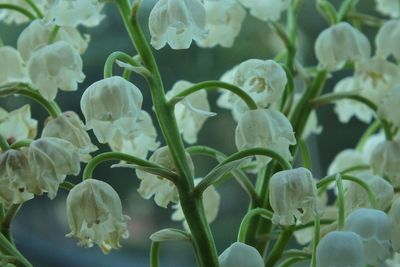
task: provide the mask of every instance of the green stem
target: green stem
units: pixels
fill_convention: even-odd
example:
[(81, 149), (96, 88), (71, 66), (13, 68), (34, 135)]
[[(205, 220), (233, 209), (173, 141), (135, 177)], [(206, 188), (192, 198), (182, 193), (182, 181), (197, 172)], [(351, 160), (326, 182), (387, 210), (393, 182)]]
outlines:
[(213, 90), (224, 89), (229, 91), (233, 93), (239, 97), (245, 102), (249, 109), (254, 110), (258, 108), (257, 105), (251, 97), (244, 91), (240, 88), (232, 84), (215, 80), (217, 81), (207, 81), (201, 82), (190, 87), (184, 90), (174, 97), (169, 101), (169, 105), (173, 106), (174, 105), (185, 97), (198, 91), (203, 90)]
[(360, 22), (366, 25), (375, 27), (380, 28), (385, 22), (385, 20), (379, 18), (374, 16), (368, 15), (370, 14), (365, 14), (357, 12), (349, 12), (347, 16), (348, 19), (351, 20), (356, 20), (354, 21)]
[(9, 84), (2, 86), (0, 86), (0, 97), (3, 97), (16, 94), (24, 96), (29, 98), (33, 100), (39, 104), (47, 111), (49, 115), (55, 118), (59, 115), (60, 111), (56, 108), (56, 104), (47, 100), (41, 95), (36, 91), (29, 87), (29, 85), (20, 83), (15, 83), (17, 84)]
[[(294, 231), (296, 231), (304, 229), (309, 227), (313, 227), (315, 223), (314, 221), (304, 224), (298, 225), (296, 225)], [(321, 220), (320, 218), (320, 225), (326, 225), (331, 224), (335, 222), (335, 220), (323, 219)]]
[(123, 153), (117, 152), (106, 152), (96, 156), (89, 161), (84, 170), (83, 175), (83, 180), (92, 178), (93, 172), (96, 167), (103, 162), (113, 160), (125, 161), (136, 165), (144, 167), (151, 168), (153, 172), (157, 172), (157, 175), (161, 176), (175, 183), (178, 178), (176, 174), (158, 165), (143, 159)]
[(275, 265), (275, 264), (280, 258), (287, 244), (292, 236), (294, 230), (294, 226), (290, 226), (290, 227), (282, 231), (278, 239), (274, 245), (268, 258), (266, 262), (265, 267), (270, 267)]
[(362, 96), (352, 93), (329, 93), (318, 97), (311, 100), (311, 105), (316, 106), (322, 105), (326, 104), (345, 99), (351, 99), (366, 105), (367, 106), (372, 110), (375, 112), (377, 111), (377, 107), (373, 102), (366, 98)]
[(60, 184), (60, 188), (62, 188), (68, 191), (72, 190), (72, 188), (76, 185), (70, 182), (64, 181), (64, 182)]
[(338, 191), (337, 201), (338, 203), (338, 229), (339, 231), (344, 229), (345, 217), (345, 208), (344, 193), (344, 189), (341, 176), (342, 175), (338, 174), (336, 176), (336, 183)]
[(26, 267), (33, 267), (31, 263), (14, 247), (4, 235), (0, 233), (0, 251), (2, 251), (6, 254), (18, 258), (20, 262), (22, 262), (25, 266)]
[(360, 152), (363, 150), (364, 145), (371, 135), (375, 133), (380, 127), (380, 123), (377, 119), (375, 122), (371, 124), (363, 134), (359, 140), (357, 144), (355, 149)]
[(150, 266), (153, 267), (159, 267), (160, 265), (159, 260), (160, 242), (152, 241), (150, 251)]
[(391, 127), (387, 120), (383, 119), (381, 119), (380, 122), (382, 128), (385, 134), (386, 139), (389, 141), (393, 140), (394, 137), (392, 132)]
[(311, 263), (310, 267), (317, 267), (316, 256), (317, 246), (319, 242), (320, 238), (320, 218), (318, 213), (316, 212), (314, 220), (314, 234), (313, 247), (313, 251), (312, 256)]
[(13, 204), (7, 211), (2, 221), (0, 226), (1, 232), (11, 243), (13, 242), (10, 230), (11, 223), (15, 217), (22, 205), (23, 204)]
[(295, 85), (294, 81), (293, 76), (289, 68), (284, 65), (281, 66), (284, 68), (288, 81), (284, 93), (284, 101), (281, 102), (281, 109), (285, 115), (286, 116), (290, 113), (294, 101), (295, 89)]
[(129, 64), (133, 66), (140, 66), (131, 56), (123, 52), (119, 51), (116, 51), (112, 53), (107, 57), (104, 67), (104, 78), (108, 78), (113, 76), (113, 67), (114, 63), (118, 60), (120, 60)]
[[(237, 152), (233, 154), (217, 165), (217, 167), (221, 166), (230, 162), (243, 159), (247, 157), (254, 156), (265, 156), (270, 157), (275, 160), (281, 165), (283, 169), (290, 169), (292, 168), (291, 164), (284, 159), (281, 155), (272, 150), (263, 148), (253, 148), (251, 149), (245, 150)], [(200, 194), (206, 190), (214, 181), (213, 177), (211, 176), (205, 178), (196, 186), (195, 190), (195, 194)]]
[(341, 5), (338, 12), (337, 17), (338, 17), (338, 21), (342, 21), (347, 15), (356, 5), (358, 2), (358, 0), (344, 0)]
[(31, 13), (31, 12), (24, 8), (20, 6), (12, 4), (0, 4), (0, 9), (7, 9), (11, 10), (16, 11), (27, 17), (29, 20), (33, 20), (36, 19), (35, 15)]
[(3, 152), (4, 152), (10, 149), (10, 146), (5, 138), (0, 134), (0, 147), (2, 151)]
[(309, 150), (306, 142), (304, 139), (300, 139), (299, 142), (299, 148), (301, 153), (303, 165), (306, 168), (311, 170), (312, 168), (312, 163)]
[(51, 44), (55, 42), (57, 35), (61, 27), (57, 25), (56, 25), (54, 26), (53, 27), (53, 28), (49, 36), (48, 43), (49, 44)]
[(301, 261), (303, 261), (307, 259), (308, 258), (300, 257), (295, 257), (293, 258), (289, 258), (281, 262), (278, 266), (279, 267), (287, 267), (292, 266), (292, 265)]
[(43, 18), (43, 15), (39, 8), (36, 6), (32, 0), (24, 0), (34, 11), (36, 14), (38, 18)]
[(270, 220), (272, 219), (273, 213), (270, 211), (266, 209), (260, 208), (256, 208), (254, 209), (249, 211), (244, 217), (240, 225), (238, 235), (237, 241), (244, 243), (245, 243), (246, 239), (246, 233), (247, 231), (252, 218), (255, 216), (261, 216)]
[(25, 139), (17, 141), (10, 145), (10, 148), (13, 149), (18, 149), (24, 147), (29, 147), (33, 140), (31, 139)]

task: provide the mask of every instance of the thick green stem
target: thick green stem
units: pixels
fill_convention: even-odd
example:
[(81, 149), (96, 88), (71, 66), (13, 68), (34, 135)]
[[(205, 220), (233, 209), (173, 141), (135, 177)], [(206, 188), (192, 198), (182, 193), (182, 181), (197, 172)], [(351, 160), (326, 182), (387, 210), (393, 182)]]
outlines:
[(292, 236), (294, 230), (294, 226), (290, 226), (289, 228), (283, 230), (280, 235), (278, 239), (274, 245), (268, 258), (266, 262), (265, 267), (271, 267), (275, 265), (275, 264), (280, 258), (287, 244)]
[(245, 102), (249, 109), (254, 110), (258, 108), (257, 105), (251, 97), (244, 91), (240, 88), (232, 84), (215, 80), (217, 81), (207, 81), (201, 82), (190, 87), (181, 92), (170, 100), (169, 103), (171, 106), (180, 101), (185, 97), (191, 94), (201, 90), (215, 90), (224, 89), (229, 91), (233, 93), (239, 97)]
[(0, 9), (7, 9), (15, 11), (20, 13), (27, 17), (30, 20), (34, 20), (36, 18), (34, 14), (31, 13), (31, 12), (24, 8), (20, 6), (12, 4), (0, 4)]
[(24, 264), (25, 267), (33, 267), (31, 263), (14, 247), (4, 235), (0, 233), (0, 252), (1, 250), (4, 254), (18, 258), (20, 262)]
[(160, 242), (152, 241), (150, 251), (150, 266), (153, 267), (159, 267), (160, 265), (159, 260)]

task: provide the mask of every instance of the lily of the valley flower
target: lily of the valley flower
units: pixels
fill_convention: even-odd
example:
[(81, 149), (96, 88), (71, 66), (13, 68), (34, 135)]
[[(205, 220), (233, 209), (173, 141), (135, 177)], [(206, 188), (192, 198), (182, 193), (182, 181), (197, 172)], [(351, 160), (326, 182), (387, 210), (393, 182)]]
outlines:
[(26, 69), (25, 64), (20, 54), (17, 50), (13, 48), (8, 46), (3, 46), (5, 47), (0, 47), (0, 60), (2, 67), (0, 73), (0, 86), (8, 83), (19, 82), (29, 82), (29, 78)]
[(387, 15), (393, 18), (399, 18), (400, 4), (397, 0), (375, 0), (376, 4), (376, 9), (380, 12), (385, 15)]
[(323, 67), (330, 71), (341, 69), (347, 60), (358, 60), (369, 57), (371, 52), (371, 48), (368, 40), (366, 36), (346, 22), (341, 22), (330, 27), (322, 31), (319, 35), (315, 43), (315, 50), (317, 58), (322, 66)]
[(244, 6), (250, 9), (250, 14), (262, 20), (266, 21), (270, 20), (271, 21), (275, 21), (279, 20), (280, 17), (282, 12), (286, 10), (290, 4), (290, 0), (270, 0), (266, 1), (262, 0), (239, 0)]
[(296, 169), (281, 171), (276, 173), (271, 177), (269, 185), (270, 190), (269, 201), (274, 212), (272, 220), (273, 224), (290, 225), (295, 224), (295, 218), (302, 224), (306, 223), (313, 219), (313, 215), (316, 213), (317, 193), (316, 184), (312, 175), (309, 170), (301, 167)]
[[(386, 58), (391, 55), (393, 55), (395, 59), (400, 60), (400, 52), (397, 45), (400, 40), (400, 29), (399, 31), (400, 24), (400, 20), (390, 20), (385, 22), (378, 32), (375, 39), (376, 47), (376, 54), (381, 57)], [(400, 4), (396, 1), (393, 1), (398, 5)]]
[(362, 240), (361, 240), (360, 236), (353, 232), (347, 231), (334, 231), (329, 233), (322, 238), (318, 244), (316, 254), (317, 267), (345, 267), (365, 267), (365, 257)]
[[(175, 185), (170, 181), (162, 177), (157, 176), (153, 174), (148, 173), (137, 168), (136, 172), (137, 176), (141, 181), (138, 191), (141, 196), (146, 199), (151, 198), (154, 194), (154, 200), (158, 206), (166, 208), (170, 202), (177, 203), (179, 200), (178, 191)], [(168, 147), (165, 146), (158, 149), (153, 153), (149, 159), (150, 162), (155, 163), (164, 167), (172, 171), (176, 171), (176, 167), (171, 154)], [(189, 154), (186, 152), (186, 158), (190, 168), (194, 175), (194, 166)]]
[(68, 42), (60, 41), (44, 47), (34, 52), (28, 62), (28, 72), (34, 86), (47, 100), (52, 100), (56, 97), (58, 88), (65, 91), (72, 91), (77, 90), (77, 84), (83, 81), (85, 77), (82, 71), (83, 63), (79, 54)]
[(151, 37), (151, 44), (156, 49), (163, 48), (167, 42), (173, 49), (188, 49), (193, 39), (196, 40), (201, 39), (206, 37), (207, 31), (205, 27), (206, 23), (206, 13), (203, 4), (198, 0), (159, 0), (153, 8), (149, 16), (149, 26)]
[(134, 85), (121, 77), (115, 76), (95, 82), (87, 88), (81, 99), (81, 109), (85, 117), (87, 129), (93, 129), (94, 133), (99, 141), (99, 142), (104, 143), (111, 141), (118, 132), (127, 137), (132, 137), (137, 129), (137, 121), (140, 120), (141, 108), (143, 97), (139, 89)]
[(400, 237), (399, 239), (400, 233), (400, 199), (398, 196), (393, 202), (389, 212), (388, 215), (390, 219), (391, 225), (390, 238), (391, 242), (391, 246), (394, 251), (398, 253), (400, 252)]
[(222, 253), (218, 258), (220, 267), (263, 267), (264, 263), (263, 259), (259, 253), (255, 248), (243, 243), (239, 242), (235, 242), (229, 247), (225, 250)]
[(121, 201), (116, 191), (108, 183), (93, 179), (87, 179), (75, 186), (70, 192), (67, 198), (67, 216), (69, 225), (71, 232), (66, 236), (71, 237), (75, 237), (79, 239), (79, 245), (86, 247), (92, 247), (94, 242), (101, 248), (104, 253), (108, 253), (112, 249), (116, 249), (120, 247), (120, 238), (128, 238), (129, 234), (126, 223), (129, 217), (122, 214), (122, 206)]
[(64, 180), (67, 174), (78, 175), (80, 171), (80, 164), (79, 155), (75, 146), (66, 140), (50, 137), (44, 137), (46, 138), (41, 138), (34, 141), (30, 144), (28, 153), (28, 160), (31, 167), (33, 176), (29, 180), (28, 186), (28, 191), (37, 194), (41, 194), (44, 192), (48, 192), (48, 197), (51, 199), (55, 198), (59, 186)]
[(67, 111), (60, 115), (56, 118), (50, 118), (47, 120), (42, 132), (42, 137), (54, 137), (64, 139), (68, 141), (74, 145), (78, 150), (80, 157), (82, 161), (87, 161), (91, 159), (90, 153), (97, 150), (97, 147), (93, 145), (83, 123), (75, 112), (71, 111)]
[(370, 157), (370, 162), (373, 172), (378, 175), (387, 175), (394, 187), (398, 187), (400, 184), (400, 144), (395, 141), (384, 141), (386, 142), (379, 143), (372, 152), (371, 159)]
[(399, 108), (400, 94), (400, 86), (398, 83), (398, 85), (394, 87), (383, 96), (381, 102), (378, 106), (378, 113), (380, 117), (388, 120), (393, 123), (394, 126), (399, 127), (400, 127), (400, 118), (399, 114), (400, 110)]

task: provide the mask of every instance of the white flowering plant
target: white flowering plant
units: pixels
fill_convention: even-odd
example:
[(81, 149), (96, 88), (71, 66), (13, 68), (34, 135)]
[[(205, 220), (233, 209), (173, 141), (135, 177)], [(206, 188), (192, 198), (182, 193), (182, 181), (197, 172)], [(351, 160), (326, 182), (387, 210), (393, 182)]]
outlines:
[[(303, 0), (157, 0), (148, 16), (149, 38), (145, 34), (137, 16), (142, 9), (141, 0), (0, 0), (0, 22), (8, 24), (22, 24), (24, 28), (18, 37), (17, 48), (0, 43), (0, 97), (18, 96), (27, 97), (41, 105), (49, 116), (42, 124), (32, 118), (29, 104), (12, 111), (0, 109), (0, 265), (33, 267), (32, 263), (19, 250), (10, 230), (15, 216), (25, 202), (45, 193), (52, 201), (60, 190), (67, 190), (66, 215), (70, 231), (66, 236), (77, 239), (80, 246), (91, 247), (95, 244), (106, 254), (121, 247), (121, 240), (129, 237), (129, 216), (123, 213), (123, 204), (118, 194), (108, 182), (101, 181), (93, 175), (95, 168), (105, 161), (119, 161), (113, 167), (134, 168), (140, 184), (136, 192), (145, 199), (154, 199), (155, 204), (162, 208), (173, 207), (172, 220), (183, 221), (182, 229), (166, 228), (152, 233), (149, 266), (160, 267), (160, 243), (185, 240), (191, 244), (199, 267), (267, 267), (280, 266), (341, 267), (400, 266), (400, 133), (400, 70), (399, 65), (400, 5), (398, 0), (375, 0), (377, 13), (363, 14), (358, 0), (344, 0), (336, 7), (328, 0), (315, 0), (315, 6), (328, 25), (313, 42), (317, 64), (306, 67), (300, 55), (298, 20), (301, 16)], [(193, 41), (204, 50), (219, 46), (229, 50), (239, 33), (246, 16), (253, 16), (277, 34), (284, 45), (274, 58), (251, 58), (237, 64), (223, 74), (219, 80), (210, 80), (194, 83), (183, 80), (176, 81), (171, 90), (166, 92), (153, 49), (188, 49)], [(317, 120), (316, 107), (333, 103), (340, 122), (347, 123), (353, 116), (368, 125), (355, 147), (344, 150), (334, 158), (325, 176), (317, 178), (313, 171), (308, 140), (311, 135), (319, 134), (324, 123)], [(85, 89), (80, 85), (85, 78), (82, 56), (88, 48), (90, 38), (81, 32), (81, 27), (92, 28), (108, 18), (101, 12), (106, 4), (118, 10), (136, 54), (114, 51), (108, 57), (104, 65), (104, 77)], [(227, 248), (217, 248), (210, 225), (215, 220), (225, 220), (218, 213), (220, 201), (230, 196), (220, 195), (219, 189), (225, 181), (234, 178), (249, 197), (249, 206), (237, 230), (237, 240)], [(230, 155), (211, 147), (198, 144), (199, 131), (205, 127), (208, 117), (217, 116), (209, 102), (207, 93), (212, 90), (219, 92), (217, 106), (230, 110), (237, 127), (233, 130), (237, 152)], [(81, 90), (80, 111), (62, 110), (57, 100), (58, 89), (65, 91)], [(197, 178), (193, 155), (205, 155), (216, 159), (218, 163), (202, 178)], [(144, 77), (151, 96), (152, 110), (143, 110), (144, 95), (132, 77)], [(341, 71), (347, 75), (329, 90), (325, 90), (327, 82), (335, 82), (334, 75)], [(364, 26), (373, 27), (375, 39), (374, 50), (364, 31)], [(124, 70), (121, 76), (113, 74), (113, 64), (118, 64)], [(95, 143), (107, 144), (110, 152), (99, 152)], [(295, 250), (287, 244), (293, 237), (299, 242)], [(81, 183), (72, 182), (71, 177), (81, 174)]]

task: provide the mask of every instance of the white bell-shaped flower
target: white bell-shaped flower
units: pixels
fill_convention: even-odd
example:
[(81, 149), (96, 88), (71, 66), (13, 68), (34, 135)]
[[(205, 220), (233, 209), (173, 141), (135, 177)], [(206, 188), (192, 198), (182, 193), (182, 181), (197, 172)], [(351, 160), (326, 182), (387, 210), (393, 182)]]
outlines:
[(96, 82), (87, 88), (82, 96), (80, 104), (81, 108), (86, 120), (86, 126), (93, 131), (100, 143), (105, 143), (111, 141), (118, 132), (127, 137), (133, 136), (137, 128), (137, 121), (140, 120), (141, 108), (143, 97), (139, 89), (133, 84), (118, 76), (114, 76)]
[(346, 22), (341, 22), (330, 27), (322, 31), (319, 35), (315, 43), (315, 50), (317, 58), (322, 67), (330, 71), (341, 69), (347, 60), (353, 60), (353, 61), (369, 57), (371, 52), (371, 48), (368, 40), (366, 36)]
[(393, 202), (389, 212), (388, 215), (390, 219), (391, 225), (391, 230), (390, 234), (391, 246), (394, 251), (398, 253), (400, 253), (400, 206), (400, 199), (398, 196)]
[[(364, 104), (350, 99), (344, 99), (335, 102), (334, 111), (338, 116), (340, 123), (348, 123), (353, 116), (354, 116), (361, 121), (367, 123), (371, 122), (371, 121), (374, 116), (374, 111), (370, 108)], [(351, 93), (358, 94), (364, 97), (363, 91), (358, 89), (362, 89), (356, 86), (356, 82), (354, 77), (347, 77), (337, 82), (334, 88), (334, 93)]]
[(116, 133), (113, 139), (108, 142), (112, 150), (128, 154), (133, 155), (140, 158), (146, 158), (149, 151), (153, 151), (157, 149), (161, 144), (155, 140), (157, 140), (157, 133), (152, 121), (151, 116), (147, 112), (142, 110), (141, 112), (140, 119), (137, 123), (137, 130), (134, 136), (130, 137), (126, 137), (120, 133)]
[(364, 145), (362, 149), (363, 154), (365, 158), (366, 158), (368, 163), (371, 162), (372, 153), (375, 149), (378, 144), (385, 142), (386, 138), (384, 133), (381, 130), (381, 132), (369, 136)]
[(347, 231), (332, 231), (323, 237), (318, 244), (316, 254), (317, 267), (365, 267), (365, 257), (362, 240), (361, 240), (360, 236), (353, 232)]
[(19, 82), (28, 83), (29, 80), (26, 69), (25, 64), (21, 56), (17, 50), (11, 47), (7, 46), (2, 46), (4, 47), (0, 47), (0, 60), (2, 67), (0, 73), (0, 86), (8, 83)]
[(118, 249), (120, 246), (120, 239), (129, 237), (126, 223), (130, 218), (122, 213), (122, 206), (121, 201), (116, 191), (108, 183), (94, 179), (87, 179), (77, 185), (70, 191), (66, 201), (68, 223), (71, 231), (67, 236), (79, 238), (79, 245), (86, 247), (91, 247), (94, 243), (98, 245), (104, 253), (108, 253), (112, 249)]
[[(1, 21), (7, 24), (22, 24), (27, 22), (31, 19), (21, 13), (15, 10), (9, 9), (3, 8), (5, 9), (0, 9), (0, 21)], [(35, 13), (28, 1), (22, 0), (0, 0), (0, 4), (13, 4), (23, 8), (34, 14), (36, 14)], [(49, 0), (35, 0), (34, 3), (37, 7), (38, 9), (43, 11), (47, 6), (47, 1)]]
[(400, 143), (393, 141), (386, 141), (377, 145), (373, 151), (371, 157), (370, 162), (372, 169), (375, 174), (386, 176), (387, 175), (394, 187), (400, 186)]
[(206, 0), (204, 4), (206, 11), (206, 27), (209, 31), (207, 38), (195, 40), (197, 44), (202, 47), (213, 47), (219, 44), (223, 47), (230, 47), (232, 46), (237, 35), (239, 34), (243, 20), (245, 19), (246, 13), (240, 4), (235, 0), (221, 0), (217, 1), (213, 0)]
[(394, 124), (394, 126), (399, 127), (400, 127), (400, 115), (399, 117), (400, 109), (399, 105), (400, 101), (400, 85), (398, 85), (394, 87), (384, 95), (381, 102), (379, 103), (378, 108), (378, 113), (381, 118), (386, 119)]
[(388, 216), (384, 211), (373, 209), (361, 208), (354, 211), (349, 215), (347, 217), (345, 223), (345, 230), (354, 232), (359, 235), (363, 243), (366, 263), (373, 266), (377, 266), (390, 256), (390, 221)]
[(376, 47), (376, 54), (381, 57), (386, 58), (391, 55), (393, 55), (395, 59), (400, 60), (400, 52), (397, 45), (400, 41), (400, 20), (390, 20), (385, 22), (378, 32), (375, 39)]
[[(140, 186), (138, 189), (139, 194), (144, 198), (147, 199), (151, 198), (154, 194), (154, 200), (158, 206), (166, 208), (170, 202), (178, 203), (179, 199), (178, 191), (175, 185), (170, 181), (162, 177), (157, 176), (153, 174), (148, 173), (137, 168), (136, 173), (137, 177), (141, 180)], [(171, 154), (168, 147), (165, 146), (158, 149), (153, 153), (149, 159), (149, 161), (162, 166), (172, 171), (176, 171), (176, 167)], [(190, 168), (194, 175), (194, 166), (190, 156), (187, 152), (186, 154), (186, 158)]]
[(317, 191), (316, 184), (310, 171), (302, 167), (294, 169), (277, 172), (270, 179), (269, 185), (270, 191), (269, 198), (272, 209), (274, 212), (272, 220), (273, 224), (290, 225), (295, 224), (295, 218), (302, 224), (306, 223), (312, 220), (316, 211), (317, 195)]
[[(206, 218), (208, 223), (213, 222), (216, 218), (219, 210), (220, 202), (220, 195), (213, 185), (211, 185), (204, 191), (202, 197), (202, 201)], [(174, 221), (183, 221), (183, 225), (186, 230), (190, 231), (188, 226), (180, 203), (173, 206), (175, 210), (170, 218)], [(195, 186), (203, 179), (194, 179)]]
[(380, 12), (385, 15), (387, 15), (393, 18), (399, 18), (400, 4), (397, 0), (375, 0), (376, 4), (376, 9)]
[(239, 0), (239, 2), (243, 4), (246, 7), (250, 9), (250, 13), (255, 17), (265, 21), (276, 21), (280, 19), (281, 13), (287, 9), (290, 3), (290, 0), (267, 0), (269, 1), (261, 0)]
[(27, 187), (25, 182), (31, 175), (31, 171), (25, 151), (16, 150), (10, 149), (0, 155), (0, 203), (4, 205), (5, 207), (9, 207), (13, 204), (17, 204), (22, 203), (33, 198), (33, 194), (28, 192), (27, 191)]
[[(327, 172), (328, 175), (332, 175), (346, 170), (356, 166), (365, 165), (369, 164), (368, 163), (368, 162), (364, 155), (360, 152), (354, 149), (345, 149), (337, 154), (334, 159), (329, 166)], [(355, 174), (360, 173), (360, 170), (357, 170), (353, 171), (347, 173), (349, 174)]]
[(56, 118), (49, 118), (46, 122), (45, 126), (42, 131), (42, 137), (54, 137), (66, 140), (73, 144), (78, 150), (80, 157), (82, 161), (87, 161), (91, 159), (90, 153), (96, 151), (97, 147), (93, 145), (83, 123), (75, 112), (71, 111), (68, 111), (63, 113)]
[(222, 252), (218, 259), (220, 267), (263, 267), (264, 263), (263, 259), (259, 253), (255, 248), (243, 243), (239, 242), (235, 242), (230, 246)]
[(52, 0), (47, 12), (46, 16), (46, 20), (54, 22), (55, 25), (62, 26), (76, 27), (81, 24), (87, 27), (94, 27), (98, 25), (105, 16), (99, 13), (104, 5), (97, 0)]
[(151, 44), (156, 49), (160, 49), (168, 43), (172, 49), (188, 49), (193, 39), (196, 40), (204, 38), (207, 36), (207, 31), (205, 27), (206, 23), (206, 15), (205, 8), (200, 0), (159, 0), (153, 8), (149, 16), (149, 26), (151, 37)]
[[(264, 147), (273, 150), (287, 160), (291, 160), (292, 156), (289, 150), (289, 146), (297, 143), (294, 134), (293, 129), (288, 119), (283, 114), (278, 111), (269, 109), (258, 109), (256, 110), (250, 110), (243, 114), (238, 123), (236, 128), (235, 139), (236, 146), (239, 151), (259, 147)], [(267, 163), (271, 158), (260, 156), (257, 157), (259, 163)]]
[(57, 90), (58, 88), (65, 91), (72, 91), (77, 90), (78, 85), (76, 84), (83, 81), (85, 77), (82, 71), (82, 60), (77, 50), (75, 50), (68, 42), (60, 41), (44, 47), (34, 52), (28, 62), (28, 73), (35, 88), (48, 100), (54, 100), (57, 94)]
[(41, 194), (44, 192), (48, 192), (48, 196), (51, 200), (55, 197), (59, 186), (64, 180), (67, 175), (78, 175), (80, 171), (80, 164), (79, 155), (75, 146), (66, 140), (50, 137), (46, 137), (35, 140), (31, 143), (29, 147), (28, 161), (32, 169), (33, 177), (29, 180), (28, 191), (37, 194)]
[(393, 253), (392, 258), (386, 260), (385, 263), (386, 263), (385, 267), (400, 267), (400, 253)]
[[(190, 144), (197, 142), (197, 137), (198, 133), (202, 127), (209, 116), (214, 115), (210, 111), (210, 106), (207, 98), (207, 94), (205, 90), (201, 90), (189, 95), (175, 105), (174, 110), (175, 116), (177, 121), (178, 127), (185, 141)], [(167, 99), (171, 99), (186, 89), (193, 85), (193, 83), (181, 80), (176, 82), (173, 86), (171, 90), (167, 92), (166, 97)]]
[[(374, 175), (367, 173), (357, 174), (357, 177), (366, 183), (371, 189), (375, 193), (376, 199), (376, 208), (384, 211), (390, 207), (394, 194), (394, 189), (392, 185), (387, 181), (380, 176)], [(345, 195), (345, 203), (347, 212), (351, 212), (353, 210), (357, 208), (366, 207), (371, 207), (370, 200), (368, 194), (364, 188), (356, 183), (352, 182), (347, 187)]]
[[(21, 54), (22, 58), (27, 62), (31, 56), (33, 52), (49, 44), (49, 40), (51, 35), (54, 28), (54, 24), (49, 24), (42, 20), (36, 19), (31, 22), (21, 33), (18, 38), (17, 43), (18, 50)], [(81, 55), (85, 52), (89, 42), (89, 38), (86, 34), (84, 38), (76, 28), (70, 27), (60, 27), (58, 31), (54, 41), (64, 41), (68, 43), (77, 50)]]
[(8, 113), (8, 112), (1, 108), (0, 109), (0, 133), (6, 140), (9, 144), (25, 139), (31, 139), (35, 137), (37, 132), (37, 120), (31, 118), (31, 113), (29, 105), (25, 105), (18, 109)]

